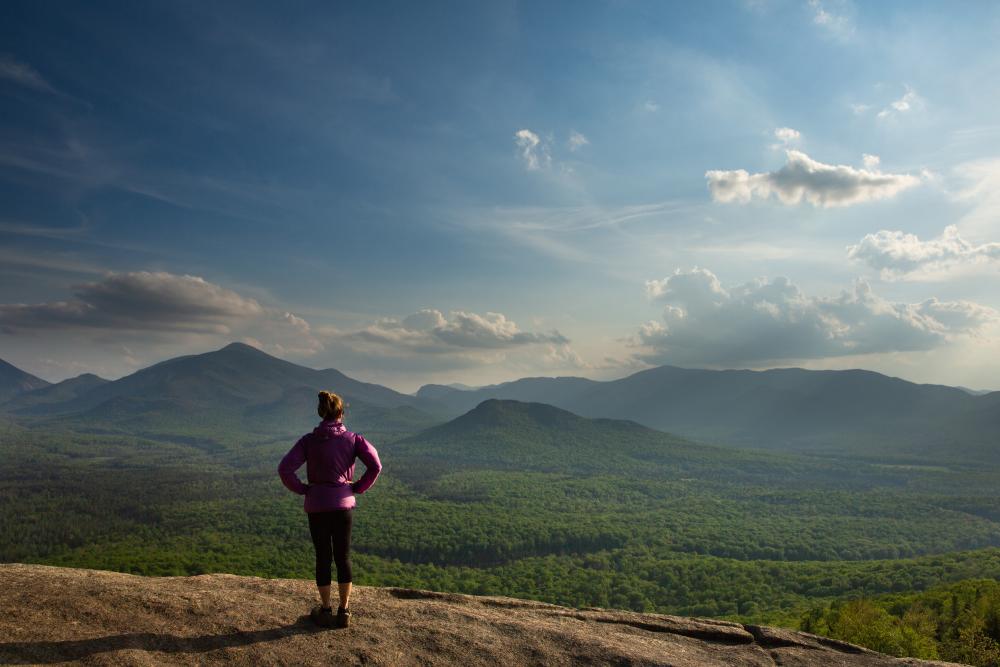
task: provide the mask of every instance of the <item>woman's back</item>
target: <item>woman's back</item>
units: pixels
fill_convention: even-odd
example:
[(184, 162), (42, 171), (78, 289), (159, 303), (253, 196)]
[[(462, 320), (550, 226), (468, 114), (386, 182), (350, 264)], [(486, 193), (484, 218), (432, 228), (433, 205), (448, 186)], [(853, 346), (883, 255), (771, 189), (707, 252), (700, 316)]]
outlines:
[[(319, 512), (352, 508), (357, 504), (353, 494), (361, 494), (370, 487), (381, 470), (381, 465), (375, 448), (362, 436), (349, 431), (341, 421), (324, 419), (313, 431), (303, 436), (299, 440), (282, 460), (278, 470), (282, 480), (290, 490), (305, 495), (304, 508), (306, 512)], [(366, 471), (360, 480), (352, 483), (356, 458), (360, 458), (366, 467)], [(306, 462), (308, 485), (303, 485), (294, 472)]]

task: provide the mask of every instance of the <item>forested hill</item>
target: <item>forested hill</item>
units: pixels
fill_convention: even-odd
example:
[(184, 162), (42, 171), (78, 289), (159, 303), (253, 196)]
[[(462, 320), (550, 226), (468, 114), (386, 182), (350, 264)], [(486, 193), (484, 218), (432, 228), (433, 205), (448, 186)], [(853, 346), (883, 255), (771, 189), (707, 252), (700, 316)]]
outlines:
[(50, 383), (18, 368), (0, 358), (0, 402), (4, 401), (23, 393), (48, 386)]
[(53, 406), (65, 406), (70, 405), (75, 401), (85, 400), (89, 393), (108, 383), (108, 381), (94, 374), (86, 373), (63, 381), (20, 393), (8, 401), (3, 407), (5, 411), (26, 414), (44, 414), (51, 410)]
[[(637, 474), (665, 464), (677, 467), (680, 463), (711, 462), (717, 465), (733, 451), (701, 445), (624, 420), (588, 419), (546, 404), (492, 399), (483, 402), (462, 416), (390, 445), (387, 451), (411, 466), (418, 462), (436, 462), (450, 466), (586, 474), (629, 471)], [(755, 454), (736, 453), (739, 460), (758, 458)]]
[(433, 384), (420, 389), (416, 395), (432, 397), (457, 415), (490, 398), (545, 402), (583, 416), (627, 419), (687, 437), (720, 444), (839, 455), (908, 460), (956, 460), (1000, 462), (1000, 450), (995, 435), (1000, 424), (1000, 391), (975, 396), (960, 388), (912, 383), (865, 370), (815, 371), (793, 368), (762, 371), (690, 369), (662, 366), (612, 381), (596, 381), (573, 377), (529, 378), (467, 391)]
[(13, 564), (0, 566), (0, 586), (12, 594), (0, 597), (0, 662), (15, 664), (106, 661), (151, 664), (295, 664), (548, 665), (615, 664), (686, 667), (792, 664), (802, 667), (846, 667), (941, 666), (948, 663), (894, 658), (842, 642), (795, 631), (723, 621), (595, 608), (581, 610), (539, 602), (502, 597), (453, 594), (405, 588), (355, 587), (352, 598), (353, 618), (349, 630), (326, 630), (315, 627), (306, 615), (315, 593), (312, 581), (212, 575), (190, 577), (148, 578), (116, 573)]
[(456, 470), (491, 470), (522, 471), (527, 474), (550, 473), (578, 476), (611, 475), (635, 480), (644, 479), (709, 482), (726, 486), (744, 484), (778, 485), (787, 490), (798, 488), (813, 490), (820, 484), (830, 489), (861, 490), (887, 484), (902, 484), (903, 477), (898, 470), (857, 462), (850, 463), (780, 452), (741, 450), (701, 444), (626, 420), (586, 418), (547, 404), (493, 399), (484, 401), (464, 415), (385, 446), (387, 460), (392, 461), (402, 479), (419, 484)]

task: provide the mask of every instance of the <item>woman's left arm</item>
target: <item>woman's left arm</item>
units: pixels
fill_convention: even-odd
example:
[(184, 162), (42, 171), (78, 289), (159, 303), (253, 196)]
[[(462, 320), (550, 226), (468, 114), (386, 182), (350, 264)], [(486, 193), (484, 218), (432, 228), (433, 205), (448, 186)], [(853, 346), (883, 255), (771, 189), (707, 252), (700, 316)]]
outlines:
[(308, 487), (297, 476), (296, 472), (306, 461), (304, 441), (306, 436), (302, 436), (291, 449), (283, 458), (278, 467), (278, 473), (284, 485), (291, 491), (300, 495), (304, 495)]
[(361, 494), (371, 487), (382, 469), (382, 465), (377, 452), (373, 445), (358, 433), (356, 441), (356, 446), (355, 455), (366, 465), (366, 471), (359, 480), (351, 484), (351, 491), (356, 494)]

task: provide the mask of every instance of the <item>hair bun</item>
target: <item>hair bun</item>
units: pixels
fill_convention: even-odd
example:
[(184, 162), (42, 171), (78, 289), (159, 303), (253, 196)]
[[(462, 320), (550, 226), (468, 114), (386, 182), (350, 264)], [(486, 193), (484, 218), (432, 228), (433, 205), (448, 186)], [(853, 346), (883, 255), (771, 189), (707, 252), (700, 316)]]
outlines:
[(319, 404), (317, 410), (320, 417), (324, 419), (340, 419), (343, 415), (344, 402), (340, 396), (334, 393), (323, 390), (318, 393)]

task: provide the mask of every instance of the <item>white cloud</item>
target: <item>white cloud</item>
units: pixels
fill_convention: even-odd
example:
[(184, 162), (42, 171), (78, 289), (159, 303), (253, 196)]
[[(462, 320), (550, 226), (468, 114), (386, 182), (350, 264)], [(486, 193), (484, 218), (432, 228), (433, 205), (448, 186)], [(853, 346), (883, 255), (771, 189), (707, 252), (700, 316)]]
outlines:
[(870, 154), (863, 154), (862, 159), (864, 167), (869, 170), (876, 170), (879, 166), (881, 161), (879, 156)]
[(900, 98), (891, 102), (877, 114), (877, 119), (886, 119), (899, 114), (908, 113), (916, 107), (922, 105), (923, 101), (911, 87), (905, 85), (905, 92)]
[(28, 64), (15, 60), (7, 56), (0, 56), (0, 79), (5, 79), (29, 88), (44, 92), (55, 93), (55, 89), (44, 79), (40, 73)]
[(862, 115), (868, 111), (871, 107), (871, 105), (860, 103), (855, 103), (850, 105), (852, 112), (856, 115)]
[(656, 112), (660, 109), (660, 105), (656, 102), (652, 100), (646, 100), (642, 106), (643, 110), (651, 113)]
[(557, 369), (565, 371), (587, 367), (559, 331), (525, 331), (502, 313), (489, 312), (482, 314), (454, 310), (447, 315), (438, 310), (427, 308), (402, 318), (392, 317), (382, 318), (360, 329), (316, 328), (324, 346), (323, 359), (329, 359), (338, 368), (352, 370), (367, 377), (381, 377), (416, 385), (439, 380), (457, 373), (468, 380), (481, 383), (483, 378), (499, 379), (539, 373), (539, 369)]
[(768, 199), (773, 193), (782, 204), (793, 205), (804, 200), (816, 206), (830, 207), (845, 206), (892, 197), (902, 191), (920, 183), (920, 177), (907, 174), (891, 174), (868, 168), (860, 169), (845, 165), (830, 165), (818, 162), (799, 150), (786, 150), (787, 162), (777, 171), (751, 174), (744, 170), (711, 170), (705, 174), (714, 201), (746, 203), (755, 198)]
[(649, 363), (678, 363), (702, 365), (764, 364), (785, 360), (797, 360), (900, 351), (927, 350), (939, 347), (1000, 319), (1000, 312), (969, 301), (941, 302), (934, 298), (912, 304), (890, 302), (876, 295), (863, 279), (836, 297), (807, 296), (786, 278), (759, 279), (727, 289), (710, 270), (696, 268), (688, 272), (677, 271), (666, 279), (647, 282), (647, 295), (665, 304), (661, 320), (644, 324), (631, 343), (643, 350), (636, 356)]
[(449, 319), (436, 309), (424, 309), (401, 319), (384, 318), (359, 331), (347, 334), (350, 338), (361, 342), (391, 347), (398, 351), (413, 351), (436, 354), (453, 352), (457, 350), (494, 350), (541, 343), (561, 345), (569, 343), (567, 339), (556, 331), (544, 334), (521, 331), (517, 324), (500, 313), (488, 312), (484, 315), (453, 310)]
[(801, 137), (800, 132), (794, 129), (786, 127), (781, 127), (774, 130), (774, 135), (781, 143), (786, 144), (797, 142)]
[(567, 144), (568, 149), (572, 152), (574, 152), (585, 146), (590, 144), (589, 140), (582, 134), (575, 131), (571, 131)]
[(883, 279), (892, 280), (909, 277), (916, 278), (940, 277), (961, 265), (981, 264), (1000, 261), (1000, 243), (973, 244), (961, 237), (957, 226), (949, 225), (937, 239), (922, 241), (915, 235), (897, 231), (882, 230), (874, 234), (868, 234), (858, 244), (847, 247), (849, 258), (863, 262), (880, 271)]
[(800, 132), (792, 128), (786, 127), (778, 127), (773, 132), (774, 136), (778, 141), (769, 147), (773, 150), (784, 150), (799, 143), (801, 136)]
[(551, 156), (548, 142), (541, 139), (539, 135), (528, 129), (520, 129), (514, 135), (516, 145), (527, 169), (532, 171), (547, 168), (551, 165)]

